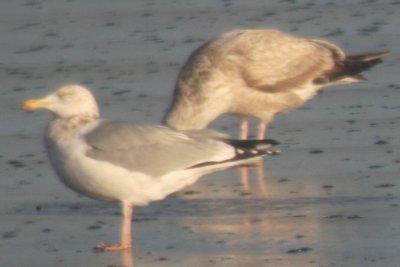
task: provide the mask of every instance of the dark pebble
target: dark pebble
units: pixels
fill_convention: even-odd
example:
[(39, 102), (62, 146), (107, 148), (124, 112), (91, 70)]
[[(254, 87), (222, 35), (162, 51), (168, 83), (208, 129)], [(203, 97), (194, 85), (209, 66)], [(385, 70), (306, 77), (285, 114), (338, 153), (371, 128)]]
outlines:
[(394, 184), (386, 183), (388, 184), (382, 184), (374, 186), (377, 188), (387, 188), (397, 186)]
[(17, 230), (11, 230), (13, 231), (6, 232), (2, 234), (2, 238), (7, 239), (13, 238), (17, 236), (19, 232), (19, 230), (15, 229)]
[(320, 154), (324, 153), (324, 151), (319, 149), (315, 149), (308, 152), (311, 154)]
[(324, 217), (326, 219), (332, 219), (343, 218), (344, 216), (345, 215), (337, 214), (336, 215), (332, 215)]
[(314, 250), (311, 248), (307, 247), (303, 247), (301, 248), (288, 250), (286, 253), (289, 254), (296, 254), (308, 252)]
[(389, 143), (389, 142), (384, 140), (381, 140), (377, 141), (373, 144), (378, 145), (385, 145)]
[(351, 220), (356, 219), (362, 219), (362, 217), (358, 215), (350, 215), (352, 216), (347, 216), (346, 218)]
[(26, 166), (24, 162), (15, 160), (10, 160), (8, 163), (14, 167), (15, 167), (17, 168)]

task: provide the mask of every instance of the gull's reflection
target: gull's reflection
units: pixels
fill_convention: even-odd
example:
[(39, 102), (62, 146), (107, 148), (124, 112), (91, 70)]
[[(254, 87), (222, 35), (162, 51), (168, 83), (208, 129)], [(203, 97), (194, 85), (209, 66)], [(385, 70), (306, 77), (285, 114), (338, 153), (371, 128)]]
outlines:
[(111, 264), (106, 266), (113, 266), (130, 267), (134, 267), (134, 250), (133, 245), (131, 248), (115, 251), (108, 253), (99, 252), (99, 250), (95, 248), (92, 250), (96, 253), (101, 253), (102, 255), (106, 255), (110, 257), (110, 259), (112, 262)]
[(255, 168), (256, 174), (258, 191), (261, 196), (266, 197), (268, 194), (267, 183), (265, 171), (263, 162), (261, 159), (259, 162), (255, 163), (255, 165), (248, 167), (250, 166), (240, 167), (239, 169), (241, 182), (242, 186), (242, 190), (244, 194), (249, 194), (253, 193), (250, 184), (250, 171)]
[(120, 254), (120, 260), (121, 264), (119, 264), (123, 267), (132, 267), (134, 266), (133, 249), (134, 248), (129, 248), (131, 249), (126, 249), (119, 252)]

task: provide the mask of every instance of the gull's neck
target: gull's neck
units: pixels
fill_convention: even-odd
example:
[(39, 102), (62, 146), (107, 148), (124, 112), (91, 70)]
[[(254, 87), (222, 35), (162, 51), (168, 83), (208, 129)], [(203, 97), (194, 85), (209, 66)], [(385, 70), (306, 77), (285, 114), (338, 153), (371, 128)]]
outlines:
[(57, 121), (65, 127), (71, 129), (76, 128), (91, 122), (99, 119), (99, 115), (97, 114), (83, 114), (78, 116), (62, 117), (58, 117), (54, 120)]
[(73, 136), (75, 136), (81, 133), (82, 128), (99, 120), (99, 116), (96, 114), (89, 115), (85, 115), (66, 117), (57, 117), (49, 124), (47, 136), (54, 140), (59, 140)]

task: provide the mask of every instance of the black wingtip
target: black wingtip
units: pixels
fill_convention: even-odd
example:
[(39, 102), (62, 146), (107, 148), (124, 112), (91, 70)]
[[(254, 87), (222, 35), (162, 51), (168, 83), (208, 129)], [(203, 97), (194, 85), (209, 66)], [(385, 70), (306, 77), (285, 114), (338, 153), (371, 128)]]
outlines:
[(281, 143), (273, 139), (263, 139), (259, 140), (255, 139), (246, 140), (232, 139), (224, 139), (223, 141), (226, 143), (231, 145), (237, 148), (250, 149), (262, 148), (264, 146), (269, 146), (267, 147), (276, 146), (280, 144)]
[(279, 142), (273, 139), (251, 140), (226, 139), (225, 142), (233, 146), (236, 150), (236, 159), (242, 159), (267, 155), (279, 155), (280, 151), (272, 149), (271, 147), (276, 146), (280, 144)]
[(273, 146), (281, 145), (280, 144), (280, 142), (276, 140), (272, 139), (264, 139), (259, 141), (263, 141), (272, 145)]
[[(273, 156), (281, 154), (279, 150), (271, 149), (272, 146), (275, 146), (280, 144), (279, 142), (273, 139), (253, 140), (224, 139), (220, 140), (234, 147), (235, 151), (235, 155), (233, 158), (220, 162), (207, 162), (198, 164), (190, 167), (191, 168), (201, 167), (223, 163), (232, 162), (236, 162), (245, 160), (249, 160), (253, 158), (258, 158), (264, 156)], [(246, 165), (250, 163), (242, 163)]]

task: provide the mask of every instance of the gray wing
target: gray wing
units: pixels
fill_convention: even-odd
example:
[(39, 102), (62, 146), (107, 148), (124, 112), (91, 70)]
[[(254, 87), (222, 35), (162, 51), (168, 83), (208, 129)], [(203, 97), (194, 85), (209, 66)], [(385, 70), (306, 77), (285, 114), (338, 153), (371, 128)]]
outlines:
[(232, 150), (231, 146), (227, 145), (221, 142), (209, 137), (213, 135), (207, 132), (203, 135), (198, 131), (192, 136), (188, 133), (174, 131), (166, 127), (149, 125), (140, 125), (122, 122), (111, 122), (103, 121), (94, 129), (85, 135), (84, 138), (89, 147), (86, 155), (96, 160), (105, 161), (132, 171), (140, 172), (148, 174), (154, 177), (158, 177), (173, 171), (185, 169), (198, 164), (210, 161), (213, 157), (218, 158), (224, 157), (229, 158)]

